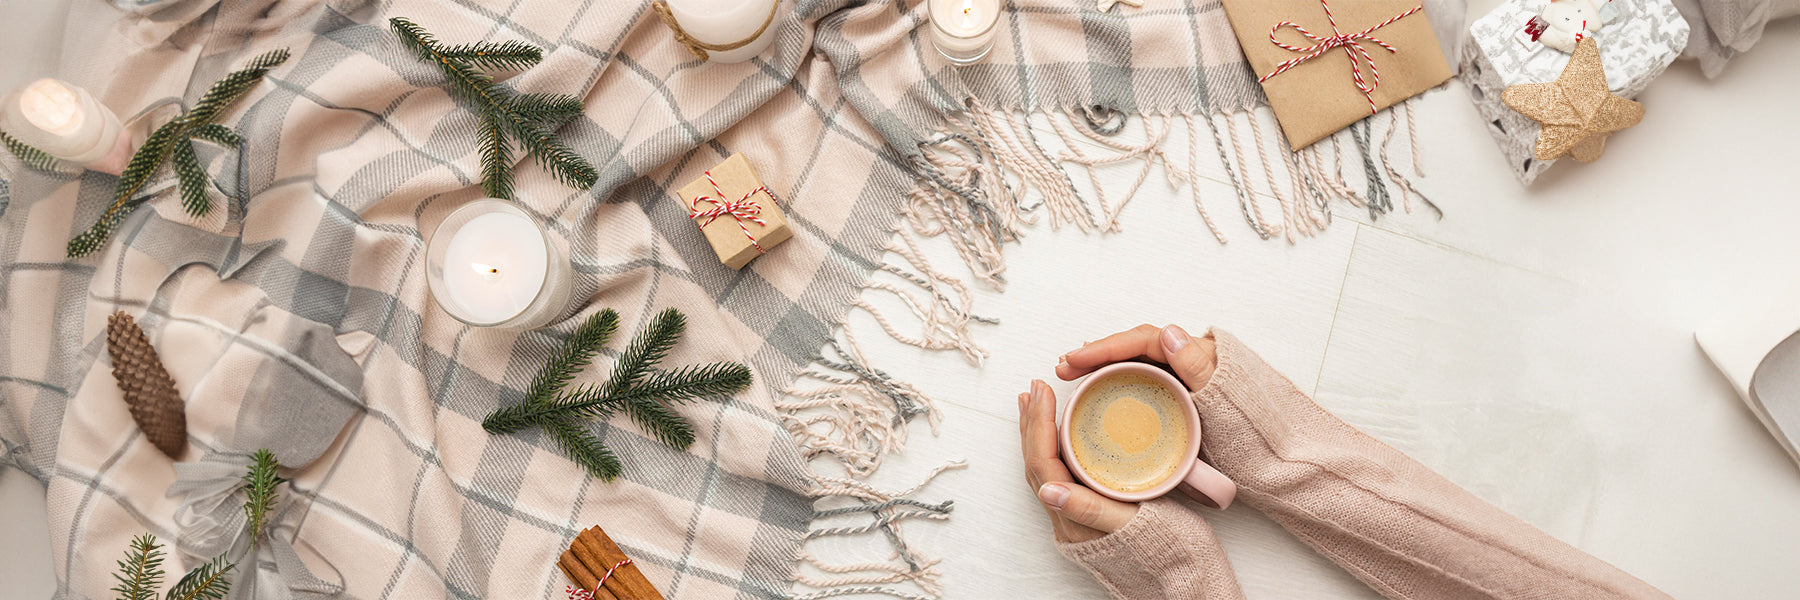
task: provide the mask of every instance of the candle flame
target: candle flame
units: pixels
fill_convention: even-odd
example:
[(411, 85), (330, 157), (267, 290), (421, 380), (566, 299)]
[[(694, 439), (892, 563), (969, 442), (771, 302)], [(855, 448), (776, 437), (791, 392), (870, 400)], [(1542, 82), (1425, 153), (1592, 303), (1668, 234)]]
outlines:
[(966, 27), (972, 27), (975, 22), (975, 17), (971, 14), (974, 8), (973, 4), (973, 0), (964, 0), (962, 11), (962, 25)]
[(481, 263), (471, 263), (471, 268), (478, 273), (491, 278), (498, 275), (499, 272), (497, 268), (493, 266)]
[(32, 83), (21, 92), (19, 99), (21, 111), (24, 117), (35, 126), (58, 135), (68, 135), (80, 128), (85, 119), (80, 98), (74, 91), (59, 81), (52, 79), (42, 79)]

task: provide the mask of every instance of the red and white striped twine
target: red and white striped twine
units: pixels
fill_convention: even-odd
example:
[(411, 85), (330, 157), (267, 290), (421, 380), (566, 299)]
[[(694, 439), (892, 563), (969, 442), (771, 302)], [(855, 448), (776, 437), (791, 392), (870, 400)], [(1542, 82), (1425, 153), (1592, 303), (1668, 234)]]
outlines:
[[(1292, 51), (1306, 53), (1301, 56), (1278, 64), (1272, 72), (1259, 78), (1259, 82), (1264, 82), (1288, 70), (1337, 48), (1343, 48), (1350, 59), (1353, 80), (1370, 104), (1371, 114), (1376, 114), (1378, 110), (1371, 96), (1379, 84), (1380, 75), (1370, 53), (1361, 43), (1366, 41), (1377, 45), (1391, 53), (1398, 52), (1397, 48), (1368, 34), (1422, 10), (1422, 4), (1385, 20), (1358, 33), (1344, 34), (1339, 30), (1327, 0), (1319, 0), (1332, 27), (1333, 35), (1325, 37), (1316, 36), (1301, 26), (1291, 21), (1281, 21), (1271, 28), (1270, 39), (1276, 46)], [(1276, 36), (1283, 26), (1292, 28), (1316, 43), (1310, 46), (1301, 47), (1283, 43)], [(1371, 76), (1366, 82), (1361, 69), (1363, 63), (1369, 67)]]
[(565, 586), (570, 600), (591, 600), (598, 595), (598, 591), (603, 585), (614, 573), (618, 569), (623, 566), (634, 562), (629, 558), (625, 558), (608, 569), (606, 573), (599, 578), (592, 591), (571, 586)]
[[(724, 201), (725, 195), (708, 170), (704, 175), (719, 197), (703, 195), (696, 199), (688, 217), (697, 222), (698, 226), (703, 228), (722, 216), (731, 216), (759, 253), (766, 253), (745, 223), (746, 221), (760, 225), (767, 225), (760, 217), (762, 206), (750, 198), (759, 192), (774, 198), (766, 186), (760, 186), (747, 192), (743, 197), (735, 201)], [(711, 203), (715, 206), (704, 211), (698, 210), (701, 202)]]

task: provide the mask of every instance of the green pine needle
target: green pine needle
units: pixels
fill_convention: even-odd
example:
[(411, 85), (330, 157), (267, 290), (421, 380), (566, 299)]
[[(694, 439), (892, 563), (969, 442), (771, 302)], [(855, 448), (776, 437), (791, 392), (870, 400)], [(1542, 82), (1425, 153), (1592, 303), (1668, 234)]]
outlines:
[(243, 478), (246, 485), (247, 498), (244, 509), (247, 519), (246, 527), (251, 539), (252, 553), (277, 499), (276, 486), (284, 480), (277, 475), (278, 463), (272, 453), (266, 449), (256, 451), (253, 457), (253, 463)]
[(230, 588), (230, 582), (227, 576), (235, 565), (226, 561), (223, 554), (189, 572), (176, 583), (165, 596), (165, 600), (220, 600)]
[(236, 147), (242, 144), (242, 136), (211, 122), (261, 81), (270, 69), (286, 61), (290, 55), (285, 48), (256, 56), (244, 69), (231, 73), (214, 84), (196, 103), (194, 109), (157, 128), (136, 152), (119, 178), (110, 205), (89, 229), (71, 239), (66, 250), (70, 258), (85, 256), (101, 249), (130, 211), (146, 200), (135, 197), (172, 157), (185, 209), (190, 215), (201, 216), (212, 208), (206, 189), (210, 184), (191, 146), (195, 139)]
[(203, 140), (221, 146), (233, 149), (239, 148), (243, 143), (243, 138), (229, 128), (218, 124), (206, 124), (195, 128), (191, 132), (193, 138)]
[(677, 310), (670, 308), (659, 313), (639, 334), (617, 360), (606, 388), (609, 395), (629, 389), (638, 383), (646, 374), (666, 357), (685, 331), (685, 317)]
[(8, 150), (29, 167), (41, 171), (55, 171), (58, 163), (56, 158), (43, 151), (19, 141), (3, 131), (0, 131), (0, 142), (6, 146)]
[(173, 169), (178, 179), (181, 197), (187, 214), (197, 217), (205, 214), (211, 210), (211, 203), (208, 192), (210, 180), (191, 144), (175, 144), (173, 152), (170, 157)]
[(441, 54), (450, 59), (466, 62), (489, 69), (520, 71), (535, 65), (543, 58), (540, 48), (516, 41), (507, 41), (498, 43), (479, 43), (454, 46), (442, 49)]
[(124, 560), (118, 561), (119, 572), (113, 574), (119, 584), (111, 590), (118, 592), (120, 600), (153, 600), (164, 575), (162, 568), (163, 554), (153, 535), (143, 534), (134, 538)]
[(500, 124), (492, 118), (483, 118), (481, 123), (482, 179), (484, 193), (490, 198), (512, 198), (514, 186), (511, 169), (513, 162), (511, 150)]
[[(500, 151), (505, 145), (492, 143), (492, 129), (496, 127), (512, 136), (560, 182), (584, 190), (592, 187), (598, 179), (598, 172), (588, 161), (556, 139), (552, 128), (581, 113), (581, 99), (572, 96), (544, 94), (520, 94), (496, 82), (478, 68), (517, 70), (536, 64), (541, 58), (541, 49), (518, 42), (482, 43), (445, 47), (421, 27), (403, 18), (390, 18), (391, 29), (421, 61), (437, 65), (447, 78), (451, 95), (467, 103), (483, 120), (482, 167), (485, 193), (498, 198), (511, 198), (511, 153)], [(506, 181), (491, 181), (504, 176)]]
[(536, 376), (524, 402), (494, 411), (482, 422), (485, 429), (494, 435), (539, 425), (575, 461), (596, 477), (609, 481), (620, 472), (619, 459), (580, 424), (585, 419), (606, 418), (623, 411), (660, 442), (683, 451), (695, 441), (695, 428), (670, 405), (707, 397), (725, 396), (745, 390), (753, 380), (750, 368), (738, 363), (715, 363), (653, 373), (654, 366), (666, 357), (685, 330), (685, 319), (680, 312), (669, 308), (658, 314), (616, 359), (611, 379), (602, 384), (584, 385), (569, 393), (563, 390), (611, 337), (618, 325), (617, 313), (609, 309), (589, 317), (565, 343), (561, 351)]
[(541, 422), (544, 429), (562, 448), (569, 457), (588, 471), (591, 476), (610, 482), (622, 472), (622, 464), (617, 456), (578, 422), (574, 422), (560, 418), (549, 418)]

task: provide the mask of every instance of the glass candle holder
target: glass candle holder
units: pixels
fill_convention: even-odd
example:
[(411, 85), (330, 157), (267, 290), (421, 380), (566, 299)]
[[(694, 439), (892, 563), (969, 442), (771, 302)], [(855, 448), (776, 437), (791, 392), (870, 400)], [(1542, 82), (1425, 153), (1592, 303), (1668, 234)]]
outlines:
[(115, 174), (120, 173), (130, 157), (129, 137), (122, 134), (123, 126), (115, 113), (100, 103), (85, 89), (59, 80), (46, 78), (34, 81), (12, 92), (0, 101), (0, 127), (20, 142), (38, 149), (60, 160)]
[(937, 51), (951, 63), (958, 66), (968, 65), (980, 61), (991, 51), (1003, 0), (928, 0), (928, 8), (932, 42)]
[(456, 209), (438, 226), (427, 243), (427, 282), (432, 298), (448, 315), (472, 326), (531, 330), (548, 325), (569, 308), (574, 270), (566, 253), (536, 219), (509, 200), (481, 199)]

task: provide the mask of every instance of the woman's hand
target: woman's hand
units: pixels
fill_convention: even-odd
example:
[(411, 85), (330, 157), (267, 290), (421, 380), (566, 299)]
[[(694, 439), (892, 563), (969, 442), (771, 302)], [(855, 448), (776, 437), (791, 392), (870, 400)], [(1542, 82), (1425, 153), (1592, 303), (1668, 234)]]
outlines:
[(1051, 518), (1057, 541), (1066, 543), (1081, 542), (1098, 538), (1124, 527), (1137, 513), (1137, 504), (1116, 501), (1101, 495), (1076, 482), (1059, 455), (1060, 443), (1055, 419), (1056, 400), (1048, 385), (1040, 380), (1033, 380), (1031, 391), (1019, 395), (1020, 425), (1027, 480)]
[(1145, 360), (1168, 365), (1192, 392), (1197, 392), (1209, 383), (1216, 365), (1215, 341), (1210, 337), (1193, 338), (1183, 329), (1174, 325), (1159, 328), (1146, 324), (1086, 344), (1062, 357), (1056, 368), (1057, 377), (1066, 381), (1072, 381), (1108, 364), (1130, 360)]

